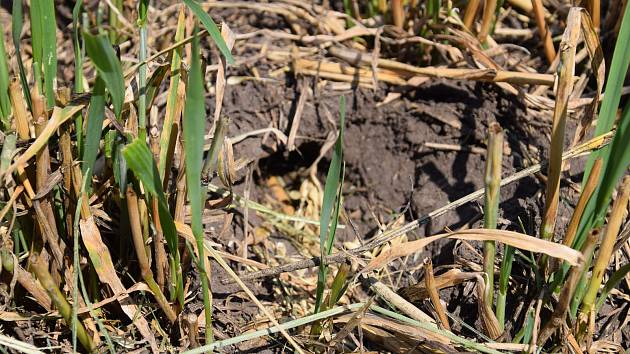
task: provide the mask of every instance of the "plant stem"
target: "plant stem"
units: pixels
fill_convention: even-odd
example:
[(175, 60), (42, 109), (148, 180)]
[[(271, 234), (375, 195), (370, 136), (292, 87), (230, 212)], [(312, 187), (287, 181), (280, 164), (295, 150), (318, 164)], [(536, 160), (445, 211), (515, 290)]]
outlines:
[(441, 327), (442, 328), (450, 332), (450, 327), (447, 316), (440, 300), (438, 289), (436, 287), (435, 280), (433, 272), (433, 268), (432, 261), (429, 259), (425, 266), (425, 287), (429, 295), (430, 299), (437, 314)]
[[(490, 125), (488, 133), (488, 153), (484, 178), (485, 182), (484, 221), (484, 228), (492, 229), (496, 229), (497, 222), (498, 208), (500, 196), (501, 169), (503, 148), (503, 137), (502, 130), (499, 124), (495, 122)], [(487, 279), (485, 294), (486, 305), (491, 307), (493, 303), (494, 281), (494, 268), (496, 248), (494, 241), (485, 241), (483, 252), (483, 266)]]
[(602, 165), (602, 159), (598, 158), (595, 162), (585, 185), (584, 185), (577, 204), (570, 221), (563, 242), (564, 245), (571, 247), (576, 236), (578, 227), (587, 204), (596, 188), (598, 183)]
[(473, 24), (480, 4), (480, 0), (470, 0), (466, 8), (464, 18), (464, 24), (472, 33), (473, 29)]
[[(560, 294), (558, 303), (555, 307), (552, 315), (541, 330), (538, 340), (538, 345), (540, 346), (544, 345), (547, 340), (563, 323), (570, 306), (573, 295), (578, 284), (579, 279), (586, 268), (587, 262), (583, 262), (578, 266), (572, 267), (568, 278), (564, 285)], [(599, 234), (599, 230), (595, 228), (589, 235), (581, 250), (584, 255), (591, 255), (596, 245)]]
[(552, 63), (555, 58), (556, 54), (552, 39), (551, 34), (545, 20), (544, 15), (544, 8), (542, 0), (532, 0), (532, 3), (536, 22), (544, 49), (546, 57), (549, 63)]
[(159, 207), (157, 198), (153, 198), (151, 202), (153, 210), (152, 213), (155, 224), (154, 242), (155, 256), (155, 265), (157, 276), (157, 282), (159, 285), (160, 289), (164, 289), (165, 280), (168, 266), (168, 261), (165, 246), (165, 240), (159, 217)]
[(484, 9), (481, 27), (478, 37), (481, 43), (485, 43), (490, 32), (492, 25), (497, 3), (497, 0), (486, 0), (484, 5)]
[(601, 15), (600, 0), (587, 0), (586, 5), (586, 7), (588, 12), (591, 16), (593, 24), (595, 28), (595, 30), (599, 32), (600, 29)]
[(510, 276), (514, 257), (515, 248), (508, 245), (506, 245), (504, 249), (504, 256), (501, 265), (498, 293), (496, 304), (496, 316), (499, 323), (499, 327), (502, 332), (505, 328), (505, 311), (509, 281)]
[[(556, 93), (556, 99), (554, 109), (548, 172), (545, 196), (545, 210), (540, 231), (540, 238), (547, 240), (551, 239), (554, 232), (559, 200), (560, 177), (563, 164), (562, 157), (564, 146), (565, 129), (567, 117), (568, 103), (574, 87), (573, 76), (575, 65), (576, 47), (580, 32), (580, 13), (572, 10), (569, 16), (566, 29), (563, 35), (561, 45), (561, 66)], [(546, 260), (542, 257), (541, 268), (545, 274)], [(534, 9), (537, 8), (539, 0), (534, 0)]]
[(630, 195), (630, 176), (626, 176), (623, 180), (618, 196), (614, 203), (605, 234), (603, 239), (592, 271), (592, 275), (588, 289), (582, 301), (582, 306), (580, 311), (584, 314), (588, 315), (591, 311), (606, 269), (608, 267), (614, 248), (615, 241), (618, 234), (626, 212)]
[[(348, 262), (341, 264), (335, 276), (326, 300), (323, 303), (320, 309), (320, 312), (333, 308), (343, 294), (346, 288), (346, 283), (348, 274), (350, 270), (350, 266)], [(311, 328), (310, 332), (311, 336), (319, 336), (323, 327), (320, 321), (317, 321)]]
[[(51, 276), (48, 270), (47, 263), (37, 254), (33, 254), (32, 259), (32, 268), (42, 286), (48, 293), (52, 301), (57, 308), (64, 319), (67, 325), (71, 325), (72, 321), (72, 308), (61, 291), (57, 286)], [(86, 331), (82, 323), (77, 321), (77, 336), (83, 347), (90, 352), (94, 351), (94, 347), (91, 338)]]
[(397, 28), (402, 30), (404, 25), (404, 14), (403, 1), (401, 0), (392, 0), (391, 2), (392, 18), (394, 24)]
[(143, 240), (141, 224), (140, 223), (140, 216), (138, 208), (138, 198), (130, 185), (126, 192), (127, 209), (128, 209), (130, 225), (132, 233), (132, 237), (137, 256), (142, 278), (143, 278), (153, 293), (159, 305), (162, 309), (171, 323), (175, 322), (177, 318), (177, 315), (162, 292), (159, 286), (155, 281), (153, 275), (145, 249)]

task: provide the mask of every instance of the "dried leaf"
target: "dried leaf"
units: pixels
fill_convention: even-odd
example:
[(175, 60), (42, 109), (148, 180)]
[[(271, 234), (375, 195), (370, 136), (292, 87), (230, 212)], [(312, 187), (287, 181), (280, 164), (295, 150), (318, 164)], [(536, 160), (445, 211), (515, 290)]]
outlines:
[[(90, 217), (86, 220), (80, 220), (81, 237), (88, 252), (94, 268), (98, 275), (101, 282), (109, 285), (113, 293), (118, 294), (127, 294), (128, 292), (117, 275), (107, 246), (104, 244), (97, 226), (94, 221), (94, 217)], [(158, 352), (157, 343), (154, 336), (149, 327), (148, 323), (139, 311), (139, 307), (135, 305), (129, 296), (123, 296), (118, 299), (122, 309), (125, 313), (133, 322), (141, 334), (149, 343), (154, 354)]]
[(437, 235), (401, 244), (393, 247), (381, 254), (370, 262), (363, 272), (367, 272), (384, 266), (393, 260), (420, 251), (431, 243), (444, 238), (465, 240), (486, 241), (495, 241), (507, 244), (517, 248), (533, 252), (546, 254), (552, 257), (559, 258), (566, 261), (572, 265), (577, 265), (583, 261), (582, 253), (566, 246), (537, 238), (513, 231), (482, 229), (471, 229), (463, 231)]

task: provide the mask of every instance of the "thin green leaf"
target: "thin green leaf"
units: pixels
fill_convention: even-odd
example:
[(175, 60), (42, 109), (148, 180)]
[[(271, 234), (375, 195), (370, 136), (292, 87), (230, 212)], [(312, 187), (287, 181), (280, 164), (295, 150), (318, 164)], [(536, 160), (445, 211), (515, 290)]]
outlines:
[(202, 224), (203, 205), (205, 201), (206, 193), (201, 187), (201, 175), (206, 116), (203, 80), (200, 55), (199, 40), (197, 36), (198, 29), (196, 26), (192, 46), (192, 58), (190, 70), (188, 77), (183, 127), (186, 170), (186, 178), (188, 195), (191, 209), (191, 228), (197, 244), (199, 255), (198, 265), (200, 272), (206, 320), (206, 342), (212, 342), (212, 329), (211, 322), (212, 316), (206, 272), (203, 241), (204, 235)]
[(601, 292), (596, 304), (596, 312), (599, 312), (599, 310), (603, 305), (611, 290), (615, 288), (623, 280), (624, 280), (627, 274), (630, 273), (630, 262), (621, 267), (611, 275), (605, 286)]
[(124, 98), (125, 88), (121, 65), (109, 40), (106, 35), (92, 35), (85, 31), (83, 34), (87, 54), (91, 59), (103, 81), (104, 81), (111, 97), (114, 108), (114, 112), (117, 118), (120, 119)]
[[(120, 186), (127, 186), (127, 174), (128, 170), (127, 163), (122, 151), (125, 146), (123, 139), (119, 139), (114, 143), (113, 160), (113, 172), (116, 183)], [(124, 194), (123, 189), (119, 188), (120, 197), (123, 198)]]
[(114, 146), (115, 141), (118, 134), (117, 131), (109, 129), (106, 133), (104, 139), (104, 154), (106, 159), (112, 159), (113, 156)]
[[(146, 83), (147, 68), (147, 64), (142, 64), (138, 69), (139, 99), (138, 97), (138, 118), (139, 130), (138, 135), (142, 140), (146, 140), (146, 122), (147, 100), (147, 81)], [(139, 48), (139, 54), (138, 58), (140, 63), (144, 63), (146, 61), (147, 51), (147, 14), (148, 0), (141, 0), (139, 3), (139, 18), (138, 22), (140, 35)]]
[(90, 100), (87, 117), (87, 123), (85, 143), (82, 149), (83, 153), (82, 160), (82, 173), (85, 179), (90, 181), (87, 186), (88, 192), (91, 190), (91, 175), (96, 158), (98, 153), (103, 122), (104, 118), (105, 98), (105, 84), (99, 75), (97, 75)]
[[(36, 1), (31, 4), (30, 8), (31, 30), (32, 55), (34, 63), (38, 63), (41, 65), (43, 53), (43, 39), (42, 18), (41, 20), (42, 12), (42, 1)], [(36, 66), (34, 70), (38, 71), (41, 69)]]
[(4, 132), (10, 127), (10, 123), (8, 119), (11, 112), (11, 105), (9, 96), (8, 92), (9, 86), (9, 73), (8, 69), (7, 56), (5, 48), (4, 39), (0, 37), (0, 117), (2, 121), (2, 128)]
[(52, 108), (55, 104), (55, 96), (54, 83), (56, 79), (57, 65), (57, 57), (56, 52), (57, 48), (56, 37), (56, 31), (55, 6), (53, 0), (40, 0), (38, 1), (32, 1), (30, 6), (32, 33), (33, 61), (36, 66), (36, 72), (40, 71), (39, 64), (43, 67), (44, 91), (48, 108)]
[(327, 266), (324, 262), (325, 256), (331, 254), (337, 225), (341, 200), (341, 189), (343, 178), (343, 140), (345, 121), (345, 115), (346, 103), (345, 96), (340, 96), (340, 131), (336, 141), (332, 159), (329, 168), (325, 184), (321, 215), (320, 216), (320, 255), (321, 263), (319, 267), (317, 286), (315, 309), (315, 314), (319, 311), (323, 299), (327, 270)]
[(534, 326), (535, 314), (535, 308), (530, 308), (526, 314), (523, 325), (522, 326), (515, 336), (512, 342), (515, 343), (530, 343), (533, 331)]
[(234, 64), (235, 62), (233, 57), (227, 45), (221, 36), (220, 31), (215, 23), (212, 19), (195, 0), (184, 0), (184, 2), (190, 9), (199, 19), (202, 23), (219, 49), (226, 59), (228, 64)]
[(203, 158), (203, 151), (206, 114), (204, 102), (204, 89), (201, 74), (199, 50), (199, 40), (193, 40), (193, 55), (187, 87), (186, 100), (184, 115), (184, 142), (186, 165), (186, 174), (189, 198), (191, 203), (192, 219), (191, 225), (193, 232), (202, 233), (201, 216), (203, 198), (201, 186), (201, 170)]
[(118, 11), (109, 11), (109, 24), (110, 24), (108, 32), (110, 41), (115, 44), (119, 44), (121, 35), (119, 33), (119, 29), (121, 26), (122, 22), (119, 17), (117, 13), (122, 13), (123, 9), (123, 0), (111, 0), (111, 5)]
[(506, 244), (504, 251), (504, 255), (501, 264), (500, 272), (499, 285), (496, 308), (496, 316), (500, 326), (500, 329), (503, 330), (505, 325), (505, 312), (508, 289), (509, 289), (509, 280), (511, 273), (514, 258), (515, 248)]
[(147, 17), (148, 4), (148, 0), (140, 0), (139, 3), (139, 19), (140, 25), (142, 25), (146, 23)]
[[(79, 18), (82, 12), (82, 7), (83, 1), (79, 0), (74, 5), (72, 14), (73, 34), (74, 66), (74, 92), (78, 94), (84, 92), (84, 88), (83, 83), (84, 83), (83, 68), (84, 50), (83, 50), (81, 34), (79, 28)], [(83, 154), (83, 117), (80, 113), (75, 116), (75, 125), (77, 140), (78, 152), (79, 156)]]
[(84, 90), (83, 85), (83, 74), (82, 70), (83, 62), (83, 53), (79, 27), (79, 17), (82, 11), (82, 7), (83, 1), (79, 0), (75, 3), (72, 14), (73, 32), (73, 43), (75, 67), (75, 73), (74, 82), (75, 86), (74, 89), (76, 93), (83, 93)]
[[(630, 160), (630, 151), (626, 148), (630, 125), (630, 117), (626, 108), (612, 143), (598, 151), (591, 153), (584, 173), (583, 182), (585, 185), (595, 160), (601, 157), (603, 162), (602, 167), (603, 173), (597, 188), (586, 206), (580, 225), (574, 247), (579, 249), (590, 229), (602, 225), (613, 190), (621, 176), (620, 172), (626, 169)], [(630, 40), (630, 7), (626, 7), (614, 52), (609, 74), (607, 80), (605, 94), (598, 118), (595, 134), (599, 135), (610, 131), (613, 127), (615, 121), (616, 113), (620, 103), (622, 87), (630, 64), (630, 52), (627, 48), (627, 44)]]
[(28, 83), (23, 62), (20, 53), (20, 37), (23, 25), (23, 13), (22, 0), (14, 0), (12, 6), (12, 13), (11, 17), (12, 21), (12, 37), (17, 60), (20, 80), (24, 96), (28, 106), (29, 110), (32, 110), (32, 102), (29, 89), (28, 91)]
[(618, 125), (617, 130), (610, 145), (608, 160), (605, 166), (602, 182), (598, 188), (599, 192), (597, 196), (596, 210), (598, 211), (598, 216), (597, 225), (601, 224), (606, 213), (607, 206), (610, 202), (613, 191), (621, 178), (627, 170), (630, 163), (630, 151), (627, 147), (630, 137), (630, 103), (627, 103)]

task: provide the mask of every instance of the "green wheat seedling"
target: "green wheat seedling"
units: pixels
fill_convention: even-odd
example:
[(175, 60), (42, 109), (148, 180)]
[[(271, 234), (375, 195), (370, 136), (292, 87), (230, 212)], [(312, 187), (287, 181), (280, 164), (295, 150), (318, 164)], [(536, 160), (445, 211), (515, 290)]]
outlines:
[(345, 120), (346, 101), (344, 96), (341, 96), (339, 105), (340, 123), (339, 134), (336, 141), (331, 162), (329, 168), (325, 182), (324, 193), (320, 218), (320, 255), (321, 263), (319, 267), (316, 295), (315, 309), (315, 313), (319, 312), (322, 304), (324, 291), (325, 291), (328, 266), (324, 262), (326, 256), (331, 254), (336, 233), (342, 196), (342, 188), (344, 176), (343, 149), (343, 140)]

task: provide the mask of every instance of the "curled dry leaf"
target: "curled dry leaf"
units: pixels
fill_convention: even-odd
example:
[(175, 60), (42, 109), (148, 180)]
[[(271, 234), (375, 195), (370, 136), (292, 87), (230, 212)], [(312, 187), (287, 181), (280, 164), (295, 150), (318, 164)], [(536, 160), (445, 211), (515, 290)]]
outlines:
[(468, 230), (432, 236), (398, 245), (387, 250), (371, 261), (363, 271), (365, 273), (384, 266), (394, 259), (400, 258), (422, 250), (431, 243), (444, 238), (477, 241), (494, 241), (504, 243), (517, 248), (537, 253), (542, 253), (566, 261), (572, 265), (578, 265), (584, 260), (581, 253), (569, 247), (516, 232), (503, 230), (477, 229)]
[[(363, 327), (368, 326), (381, 328), (382, 329), (395, 334), (394, 337), (400, 336), (399, 339), (403, 339), (400, 337), (407, 337), (404, 339), (411, 339), (415, 341), (432, 342), (450, 346), (451, 342), (447, 337), (441, 335), (413, 325), (406, 324), (370, 313), (366, 313), (362, 317), (359, 324)], [(346, 324), (351, 323), (354, 319), (355, 314), (351, 314), (353, 313), (340, 316), (333, 321), (337, 324), (341, 323)]]
[(499, 323), (492, 309), (492, 303), (489, 303), (486, 294), (488, 290), (484, 277), (480, 273), (477, 277), (477, 282), (476, 289), (478, 301), (478, 311), (487, 335), (493, 339), (497, 339), (502, 333)]
[[(117, 275), (115, 269), (110, 253), (103, 241), (101, 237), (100, 232), (94, 221), (94, 218), (90, 216), (87, 220), (81, 220), (80, 225), (82, 240), (88, 252), (95, 270), (101, 282), (109, 285), (113, 293), (118, 294), (127, 294), (128, 292)], [(124, 296), (118, 299), (123, 311), (134, 323), (141, 335), (149, 342), (152, 352), (157, 353), (158, 351), (157, 343), (154, 336), (149, 327), (148, 323), (145, 318), (141, 315), (140, 310), (133, 302), (129, 296)]]
[[(454, 286), (470, 280), (475, 280), (478, 274), (473, 272), (464, 272), (459, 269), (451, 269), (445, 273), (434, 277), (435, 281), (434, 286), (438, 291), (442, 289)], [(430, 297), (424, 282), (420, 282), (414, 285), (400, 289), (397, 293), (410, 302), (418, 302)]]

